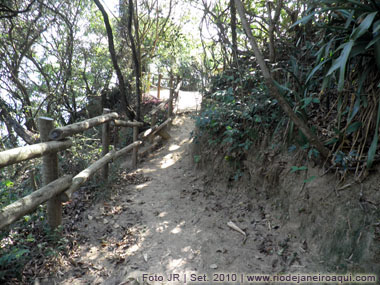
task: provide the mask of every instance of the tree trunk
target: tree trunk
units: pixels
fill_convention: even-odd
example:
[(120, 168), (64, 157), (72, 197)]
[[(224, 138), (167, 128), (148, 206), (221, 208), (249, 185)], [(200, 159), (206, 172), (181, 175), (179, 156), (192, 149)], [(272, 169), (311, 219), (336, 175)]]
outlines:
[(113, 65), (117, 75), (120, 87), (121, 96), (121, 100), (127, 116), (132, 121), (135, 117), (135, 113), (131, 107), (130, 106), (127, 99), (127, 91), (125, 82), (119, 66), (117, 60), (114, 44), (112, 29), (110, 25), (108, 16), (102, 5), (99, 0), (94, 0), (95, 3), (101, 12), (103, 16), (104, 22), (106, 28), (108, 39), (109, 49)]
[(232, 51), (233, 61), (232, 65), (235, 67), (237, 67), (238, 63), (237, 51), (238, 51), (237, 39), (236, 24), (236, 7), (234, 1), (235, 0), (230, 0), (230, 5), (231, 21), (231, 25), (232, 45)]
[(35, 135), (27, 129), (24, 128), (14, 119), (12, 117), (8, 112), (7, 110), (8, 106), (1, 100), (0, 102), (0, 106), (2, 110), (0, 112), (0, 117), (5, 123), (8, 129), (8, 130), (9, 135), (11, 135), (11, 132), (9, 132), (10, 129), (13, 129), (17, 134), (20, 137), (29, 145), (37, 143), (38, 140), (37, 140)]
[(280, 94), (273, 80), (269, 70), (266, 64), (263, 56), (257, 44), (256, 40), (253, 35), (245, 15), (245, 10), (241, 1), (242, 0), (235, 0), (236, 7), (240, 16), (244, 30), (248, 37), (257, 61), (259, 65), (265, 79), (265, 82), (269, 90), (272, 95), (278, 102), (280, 106), (289, 117), (294, 123), (303, 133), (309, 141), (311, 145), (315, 146), (322, 156), (322, 157), (327, 158), (329, 155), (329, 150), (320, 142), (318, 138), (310, 129), (305, 122), (296, 115), (293, 111), (291, 107), (284, 97)]
[(283, 0), (278, 0), (277, 6), (276, 6), (275, 10), (275, 14), (273, 18), (272, 17), (272, 9), (271, 4), (268, 0), (267, 5), (267, 6), (269, 22), (269, 27), (268, 31), (269, 37), (269, 51), (270, 53), (269, 58), (271, 63), (274, 63), (276, 59), (275, 44), (275, 35), (274, 35), (276, 28), (280, 15), (283, 4)]
[[(128, 22), (127, 27), (129, 40), (130, 40), (133, 57), (134, 64), (135, 68), (136, 84), (137, 114), (137, 120), (140, 121), (141, 113), (141, 84), (140, 75), (141, 77), (140, 68), (139, 55), (137, 50), (136, 47), (135, 40), (132, 33), (132, 25), (134, 10), (133, 4), (133, 0), (129, 0), (128, 11)], [(136, 23), (138, 22), (135, 22), (135, 33), (137, 36), (138, 32), (138, 29), (136, 29), (137, 24)]]

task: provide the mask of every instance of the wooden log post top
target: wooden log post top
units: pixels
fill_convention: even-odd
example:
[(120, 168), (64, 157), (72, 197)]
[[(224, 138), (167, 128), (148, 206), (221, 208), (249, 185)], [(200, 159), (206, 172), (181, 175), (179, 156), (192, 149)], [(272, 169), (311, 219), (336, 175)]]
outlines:
[[(101, 136), (102, 144), (102, 156), (104, 156), (109, 152), (110, 138), (110, 126), (109, 122), (107, 122), (102, 125), (102, 138)], [(105, 181), (109, 180), (108, 179), (109, 168), (108, 163), (105, 163), (103, 166), (102, 174)], [(103, 115), (108, 114), (110, 113), (110, 109), (105, 108), (104, 110), (103, 108)]]
[(12, 149), (0, 152), (0, 168), (6, 166), (16, 163), (31, 159), (40, 157), (46, 154), (61, 151), (71, 147), (72, 145), (72, 141), (67, 139), (62, 141), (53, 141), (41, 143), (36, 144)]
[(115, 119), (120, 118), (119, 117), (118, 113), (114, 112), (111, 113), (102, 115), (76, 123), (62, 127), (53, 129), (49, 134), (49, 138), (53, 140), (60, 140), (64, 138), (75, 134), (80, 133), (93, 127), (107, 122)]
[(160, 92), (161, 84), (162, 74), (159, 74), (157, 88), (157, 98), (160, 99)]

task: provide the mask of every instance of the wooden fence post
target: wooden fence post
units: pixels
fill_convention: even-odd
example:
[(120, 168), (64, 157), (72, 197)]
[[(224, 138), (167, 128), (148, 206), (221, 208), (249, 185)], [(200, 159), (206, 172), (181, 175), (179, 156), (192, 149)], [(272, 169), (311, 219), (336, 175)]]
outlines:
[(172, 74), (170, 77), (170, 93), (168, 105), (168, 114), (167, 118), (170, 118), (173, 114), (173, 109), (174, 87), (174, 77)]
[[(103, 124), (102, 129), (102, 157), (106, 155), (109, 151), (110, 139), (110, 126), (109, 122), (107, 122)], [(108, 178), (109, 170), (109, 166), (107, 162), (103, 167), (102, 170), (102, 174), (104, 179), (107, 180)], [(110, 109), (103, 108), (103, 114), (107, 114), (110, 113)]]
[[(157, 115), (155, 111), (153, 115), (152, 113), (151, 120), (151, 126), (152, 128), (156, 125), (157, 121)], [(153, 143), (154, 137), (151, 137), (149, 140), (150, 143)]]
[(157, 91), (157, 98), (160, 99), (160, 92), (161, 84), (162, 74), (159, 74), (158, 78)]
[[(135, 170), (137, 167), (138, 149), (138, 146), (136, 146), (133, 148), (132, 159), (132, 166)], [(139, 127), (135, 126), (134, 128), (133, 126), (133, 142), (134, 142), (138, 141)]]
[(150, 83), (151, 78), (149, 77), (151, 77), (151, 73), (149, 71), (147, 74), (147, 78), (146, 80), (147, 84), (146, 88), (145, 93), (149, 94), (150, 90), (151, 82)]
[[(54, 152), (43, 156), (42, 175), (43, 184), (46, 185), (55, 180), (58, 179), (58, 156), (56, 152)], [(47, 203), (47, 213), (48, 223), (51, 228), (55, 228), (62, 224), (62, 205), (61, 200), (59, 196), (52, 197)], [(39, 122), (40, 138), (43, 143), (49, 141), (49, 134), (52, 129), (54, 129), (54, 121), (52, 118), (44, 117), (39, 117)]]
[(119, 127), (115, 125), (114, 124), (113, 140), (114, 149), (118, 149), (117, 148), (119, 141)]

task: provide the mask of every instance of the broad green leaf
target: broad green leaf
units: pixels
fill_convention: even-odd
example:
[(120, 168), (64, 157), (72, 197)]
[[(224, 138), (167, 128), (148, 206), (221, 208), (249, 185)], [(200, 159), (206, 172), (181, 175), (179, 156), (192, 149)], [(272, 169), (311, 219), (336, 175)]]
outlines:
[(313, 98), (311, 97), (307, 97), (303, 99), (304, 103), (302, 107), (302, 109), (305, 109), (313, 100)]
[(309, 169), (305, 166), (298, 167), (296, 166), (292, 166), (291, 169), (291, 173), (298, 171), (303, 171)]
[(344, 29), (348, 29), (352, 22), (353, 21), (354, 11), (349, 12), (346, 10), (343, 11), (347, 11), (347, 12), (349, 15), (347, 17), (346, 23), (344, 27), (346, 28)]
[(369, 42), (365, 48), (367, 49), (374, 45), (376, 43), (380, 40), (380, 34), (378, 35)]
[(11, 180), (6, 180), (5, 183), (4, 183), (7, 188), (10, 188), (14, 186), (14, 182), (10, 181)]
[[(329, 70), (326, 75), (327, 76), (329, 76), (334, 72), (341, 67), (342, 63), (342, 52), (339, 57), (333, 60), (333, 62)], [(349, 41), (339, 46), (336, 51), (343, 49), (343, 51), (346, 47), (350, 47), (352, 48), (354, 42), (353, 41)]]
[(332, 139), (328, 141), (323, 145), (327, 145), (325, 146), (336, 143), (337, 141), (338, 143), (338, 138), (332, 138)]
[(311, 20), (312, 20), (316, 13), (315, 10), (314, 12), (302, 18), (294, 23), (294, 24), (290, 26), (290, 29), (300, 24), (305, 24), (309, 22)]
[(291, 91), (290, 89), (283, 85), (282, 85), (275, 80), (273, 80), (274, 83), (278, 89), (282, 92), (287, 92), (292, 93), (292, 89)]
[(308, 183), (312, 181), (316, 178), (318, 178), (316, 176), (313, 176), (309, 177), (310, 178), (304, 180), (304, 183)]
[(374, 19), (378, 12), (373, 12), (369, 14), (368, 14), (364, 20), (363, 20), (359, 26), (354, 29), (349, 39), (356, 40), (366, 33), (372, 24), (374, 20)]
[(350, 124), (352, 120), (356, 115), (360, 109), (361, 100), (359, 95), (358, 97), (357, 95), (357, 98), (353, 107), (352, 113), (350, 115), (348, 119), (348, 124)]
[(372, 30), (373, 34), (377, 33), (380, 29), (380, 20), (377, 20), (373, 25), (373, 32)]
[(338, 91), (342, 91), (344, 86), (345, 74), (347, 62), (351, 51), (354, 44), (354, 41), (350, 40), (350, 41), (346, 43), (340, 56), (335, 63), (336, 66), (333, 65), (330, 69), (328, 73), (329, 76), (335, 69), (340, 68), (339, 78), (338, 87)]
[(352, 49), (349, 55), (349, 58), (353, 58), (357, 56), (358, 55), (366, 53), (367, 51), (366, 49), (367, 41), (363, 42), (355, 42), (355, 44)]
[(321, 69), (321, 67), (327, 62), (331, 60), (329, 59), (327, 60), (325, 60), (321, 62), (316, 66), (315, 66), (309, 74), (306, 80), (306, 83), (309, 82), (309, 81), (317, 71)]
[(355, 122), (350, 125), (349, 126), (346, 131), (346, 134), (350, 134), (356, 132), (362, 125), (362, 123), (360, 122)]

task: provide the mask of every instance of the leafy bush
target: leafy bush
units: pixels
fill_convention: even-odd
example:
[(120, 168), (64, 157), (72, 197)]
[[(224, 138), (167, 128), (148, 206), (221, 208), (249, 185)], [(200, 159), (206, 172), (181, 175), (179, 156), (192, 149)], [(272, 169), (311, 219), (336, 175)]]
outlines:
[(213, 79), (211, 88), (212, 92), (204, 96), (201, 113), (196, 118), (196, 124), (198, 131), (196, 138), (203, 137), (207, 137), (207, 143), (210, 148), (214, 148), (219, 147), (225, 154), (225, 160), (230, 161), (239, 160), (243, 158), (252, 145), (257, 144), (263, 137), (267, 133), (271, 130), (272, 132), (280, 125), (284, 123), (281, 110), (278, 108), (277, 101), (271, 99), (264, 85), (263, 85), (255, 72), (251, 70), (250, 72), (240, 74), (249, 74), (241, 77), (238, 73), (232, 74), (228, 72), (218, 75)]
[[(377, 158), (378, 140), (378, 129), (380, 121), (380, 99), (378, 95), (380, 59), (380, 23), (379, 4), (375, 1), (363, 1), (323, 0), (314, 2), (304, 17), (295, 23), (295, 25), (308, 23), (313, 20), (314, 28), (319, 29), (319, 38), (314, 38), (312, 43), (314, 51), (315, 64), (309, 71), (305, 80), (306, 92), (315, 92), (320, 94), (321, 101), (326, 102), (326, 113), (328, 117), (321, 118), (319, 126), (326, 134), (326, 144), (332, 147), (334, 155), (332, 160), (334, 164), (338, 165), (346, 170), (350, 168), (355, 169), (359, 176), (358, 170), (365, 167), (370, 168)], [(349, 167), (345, 158), (349, 158)]]

